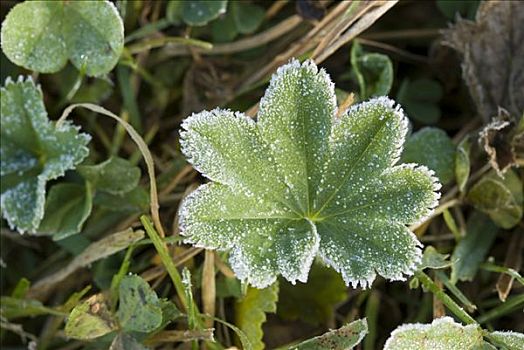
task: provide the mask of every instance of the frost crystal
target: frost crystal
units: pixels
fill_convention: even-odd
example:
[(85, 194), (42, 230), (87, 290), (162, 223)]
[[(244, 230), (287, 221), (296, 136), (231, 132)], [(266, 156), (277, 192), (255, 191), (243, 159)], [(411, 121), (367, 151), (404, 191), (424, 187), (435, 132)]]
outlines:
[(182, 150), (194, 167), (212, 181), (202, 186), (187, 197), (180, 207), (180, 228), (188, 243), (211, 249), (230, 250), (230, 263), (238, 277), (259, 288), (263, 288), (273, 283), (279, 274), (291, 282), (306, 282), (313, 259), (317, 256), (341, 273), (347, 285), (369, 287), (378, 274), (393, 280), (403, 280), (405, 274), (411, 274), (421, 258), (420, 243), (406, 225), (420, 221), (430, 214), (438, 202), (440, 185), (431, 170), (414, 164), (398, 164), (407, 129), (407, 119), (400, 108), (391, 100), (385, 97), (376, 98), (353, 107), (339, 119), (335, 117), (337, 108), (333, 84), (326, 72), (310, 61), (303, 63), (293, 60), (278, 69), (261, 101), (256, 122), (241, 113), (218, 109), (194, 114), (183, 122), (181, 136)]

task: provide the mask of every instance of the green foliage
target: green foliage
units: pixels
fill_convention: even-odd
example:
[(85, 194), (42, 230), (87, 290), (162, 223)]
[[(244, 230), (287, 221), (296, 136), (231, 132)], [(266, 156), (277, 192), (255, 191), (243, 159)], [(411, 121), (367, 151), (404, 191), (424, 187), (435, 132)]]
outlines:
[(163, 299), (159, 299), (157, 295), (143, 279), (135, 275), (127, 275), (120, 282), (118, 288), (119, 305), (116, 313), (112, 314), (108, 298), (103, 294), (96, 294), (76, 306), (69, 315), (65, 330), (67, 335), (72, 338), (85, 340), (98, 338), (114, 331), (119, 331), (111, 346), (115, 349), (143, 349), (142, 345), (137, 342), (130, 334), (149, 333), (162, 328), (181, 315), (173, 303)]
[(521, 221), (523, 214), (523, 183), (517, 174), (513, 170), (509, 170), (503, 175), (498, 175), (494, 170), (482, 177), (470, 190), (467, 196), (468, 201), (479, 210), (489, 215), (492, 220), (499, 226), (506, 229), (510, 229), (516, 225)]
[[(524, 6), (512, 1), (409, 1), (393, 7), (394, 2), (339, 1), (181, 0), (166, 1), (80, 0), (34, 1), (2, 1), (0, 75), (5, 84), (1, 91), (0, 188), (0, 283), (0, 348), (144, 350), (166, 348), (313, 349), (380, 349), (394, 328), (403, 323), (428, 322), (441, 303), (447, 317), (430, 324), (407, 325), (394, 332), (386, 347), (408, 349), (524, 349), (524, 334), (504, 330), (519, 327), (524, 303), (520, 270), (524, 151), (523, 76)], [(325, 63), (331, 77), (310, 62), (299, 63), (291, 56)], [(412, 274), (409, 285), (380, 280), (367, 290), (377, 275), (389, 280), (401, 280)], [(201, 274), (213, 271), (206, 248), (216, 249), (213, 274)], [(437, 207), (439, 181), (443, 184), (443, 202)], [(385, 96), (394, 92), (404, 111)], [(334, 329), (341, 328), (306, 341), (328, 327)], [(121, 125), (98, 118), (97, 112), (112, 118)], [(14, 229), (42, 236), (19, 235)], [(213, 106), (224, 108), (193, 114)], [(289, 62), (268, 80), (281, 63)]]
[(125, 333), (119, 333), (114, 339), (110, 346), (109, 350), (148, 350), (148, 348), (147, 348), (141, 344), (134, 338), (132, 336)]
[(471, 143), (469, 138), (464, 138), (458, 145), (456, 150), (455, 159), (455, 175), (456, 181), (460, 191), (463, 192), (465, 189), (466, 184), (469, 178), (470, 172), (471, 163), (470, 158), (470, 153)]
[(77, 168), (77, 171), (97, 189), (107, 192), (114, 195), (122, 195), (132, 190), (137, 186), (141, 176), (140, 168), (131, 164), (128, 160), (117, 157), (112, 157), (107, 160), (97, 165), (82, 165)]
[(167, 10), (167, 16), (169, 20), (176, 23), (181, 19), (187, 24), (193, 26), (203, 26), (217, 17), (226, 12), (228, 0), (197, 0), (177, 1), (171, 0), (168, 5)]
[(123, 278), (119, 287), (119, 308), (117, 314), (120, 324), (125, 331), (150, 332), (158, 328), (162, 322), (162, 310), (160, 306), (159, 300), (156, 294), (144, 280), (138, 276), (131, 275)]
[(90, 76), (99, 76), (107, 73), (112, 70), (117, 63), (123, 49), (124, 30), (122, 21), (115, 6), (110, 1), (27, 1), (17, 5), (10, 11), (2, 25), (1, 37), (2, 49), (8, 58), (16, 64), (28, 69), (44, 73), (51, 73), (56, 72), (63, 68), (69, 59), (77, 69)]
[(63, 176), (66, 171), (72, 169), (88, 155), (89, 151), (86, 146), (90, 139), (89, 135), (78, 133), (78, 127), (68, 123), (57, 125), (49, 120), (44, 106), (40, 87), (35, 85), (30, 78), (24, 80), (21, 76), (16, 83), (8, 79), (1, 91), (1, 146), (0, 144), (2, 188), (1, 200), (2, 214), (12, 228), (16, 228), (21, 233), (28, 232), (35, 234), (44, 216), (46, 185), (48, 181)]
[(290, 348), (290, 349), (305, 350), (345, 350), (354, 348), (358, 344), (360, 343), (369, 330), (365, 319), (354, 321), (338, 329), (326, 333), (320, 336), (310, 339)]
[(2, 316), (8, 319), (13, 319), (21, 317), (25, 317), (29, 316), (31, 317), (43, 315), (52, 315), (61, 316), (64, 314), (58, 310), (48, 307), (44, 306), (40, 301), (36, 300), (17, 297), (2, 296), (0, 299), (1, 305)]
[(42, 234), (47, 234), (52, 235), (54, 240), (59, 240), (81, 231), (83, 225), (91, 213), (92, 207), (92, 188), (88, 181), (82, 185), (71, 183), (60, 183), (53, 186), (48, 193), (45, 205), (45, 213), (37, 231)]
[(454, 177), (454, 168), (455, 147), (452, 141), (443, 130), (433, 127), (425, 127), (409, 137), (405, 145), (404, 151), (402, 155), (402, 161), (406, 163), (416, 163), (424, 165), (435, 172), (442, 184), (446, 184), (452, 181)]
[(306, 281), (314, 257), (318, 255), (329, 265), (342, 274), (346, 284), (369, 286), (378, 274), (393, 280), (404, 279), (403, 274), (411, 274), (421, 257), (418, 241), (404, 224), (416, 222), (426, 216), (437, 203), (439, 185), (428, 168), (411, 165), (395, 165), (401, 152), (408, 121), (394, 102), (386, 98), (378, 98), (353, 107), (333, 124), (336, 109), (334, 87), (326, 73), (309, 61), (303, 64), (293, 61), (279, 69), (260, 103), (257, 124), (243, 114), (224, 110), (204, 111), (185, 120), (181, 134), (182, 150), (193, 166), (214, 182), (202, 186), (186, 198), (180, 209), (180, 226), (186, 242), (212, 249), (231, 249), (230, 262), (237, 276), (260, 289), (274, 282), (279, 274), (291, 282)]
[(453, 264), (447, 260), (450, 254), (442, 254), (437, 251), (433, 246), (427, 246), (424, 251), (421, 264), (419, 267), (420, 271), (426, 268), (436, 269), (440, 269), (448, 267)]
[(97, 192), (94, 199), (94, 204), (106, 209), (113, 211), (128, 212), (146, 212), (149, 207), (150, 202), (149, 193), (142, 187), (136, 187), (136, 188), (121, 195), (114, 195), (107, 192)]
[(211, 32), (214, 42), (229, 42), (236, 38), (240, 34), (249, 34), (255, 32), (261, 25), (264, 19), (265, 15), (264, 9), (255, 4), (239, 1), (229, 2), (229, 9), (226, 14), (211, 22)]
[(96, 294), (75, 307), (71, 312), (66, 323), (65, 332), (68, 337), (84, 340), (88, 340), (100, 337), (109, 333), (117, 330), (118, 326), (113, 316), (110, 311), (106, 297), (102, 294)]
[(480, 349), (484, 345), (482, 329), (476, 324), (464, 326), (456, 322), (450, 317), (444, 317), (435, 320), (430, 324), (406, 324), (399, 327), (391, 333), (390, 337), (386, 342), (384, 350), (401, 350), (408, 349), (429, 350), (440, 349), (453, 350)]
[(483, 262), (494, 240), (499, 229), (490, 219), (481, 213), (477, 212), (473, 212), (467, 223), (466, 230), (466, 236), (456, 246), (451, 257), (452, 265), (451, 280), (454, 284), (457, 281), (473, 280), (480, 264)]
[(376, 53), (368, 53), (364, 51), (358, 41), (354, 41), (351, 51), (351, 64), (358, 81), (360, 89), (360, 99), (365, 100), (372, 97), (388, 95), (391, 89), (393, 82), (393, 68), (392, 63), (387, 55)]
[(259, 289), (248, 287), (247, 292), (243, 298), (235, 305), (235, 323), (245, 334), (249, 340), (253, 350), (260, 350), (264, 349), (264, 344), (262, 341), (263, 333), (262, 326), (266, 319), (266, 313), (274, 313), (277, 308), (277, 302), (279, 295), (279, 284), (276, 283), (264, 289)]
[(502, 344), (508, 348), (508, 350), (520, 350), (524, 348), (524, 334), (515, 332), (507, 332), (495, 331), (490, 334), (490, 338)]
[(334, 306), (348, 298), (345, 284), (340, 275), (333, 270), (319, 263), (314, 263), (311, 269), (307, 284), (299, 284), (293, 285), (286, 281), (282, 280), (280, 284), (280, 291), (277, 312), (281, 318), (294, 320), (299, 319), (314, 325), (322, 323), (326, 323), (332, 318)]
[(441, 116), (441, 112), (438, 103), (442, 97), (443, 93), (442, 87), (436, 80), (421, 78), (422, 79), (411, 80), (407, 78), (402, 81), (402, 82), (397, 94), (397, 101), (404, 106), (408, 116), (413, 119), (424, 124), (434, 124), (438, 122)]
[(238, 1), (232, 1), (230, 10), (236, 26), (237, 31), (242, 34), (249, 34), (255, 32), (261, 24), (265, 16), (265, 12), (263, 8), (254, 4)]
[(437, 0), (436, 4), (438, 8), (448, 19), (452, 20), (456, 19), (459, 14), (462, 17), (470, 19), (474, 19), (477, 9), (480, 3), (480, 0), (456, 0), (452, 1), (446, 0)]

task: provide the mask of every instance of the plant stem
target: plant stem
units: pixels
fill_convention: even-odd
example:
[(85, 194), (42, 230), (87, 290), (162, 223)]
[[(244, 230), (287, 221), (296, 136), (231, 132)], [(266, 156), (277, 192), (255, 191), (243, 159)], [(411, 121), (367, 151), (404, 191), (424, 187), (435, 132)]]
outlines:
[(500, 317), (515, 310), (516, 309), (521, 308), (524, 304), (524, 294), (522, 294), (509, 298), (503, 303), (484, 314), (478, 317), (478, 323), (481, 324), (485, 323), (489, 321)]
[(417, 271), (415, 275), (426, 289), (427, 289), (447, 307), (451, 312), (465, 323), (468, 324), (477, 324), (477, 322), (452, 299), (440, 288), (434, 282), (428, 275), (421, 271)]
[(143, 215), (140, 219), (146, 231), (157, 251), (161, 260), (165, 267), (174, 285), (176, 290), (184, 309), (184, 311), (188, 309), (187, 301), (185, 293), (185, 288), (180, 275), (173, 261), (170, 256), (165, 243), (160, 237), (154, 228), (150, 220), (147, 216)]

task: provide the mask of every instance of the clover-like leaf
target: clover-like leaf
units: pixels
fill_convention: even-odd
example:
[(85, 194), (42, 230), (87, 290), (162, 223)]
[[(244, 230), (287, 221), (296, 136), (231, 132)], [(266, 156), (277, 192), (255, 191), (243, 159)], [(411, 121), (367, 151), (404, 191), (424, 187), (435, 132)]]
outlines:
[(477, 324), (473, 324), (465, 326), (455, 322), (451, 317), (443, 317), (433, 321), (431, 324), (406, 324), (399, 327), (392, 332), (384, 347), (384, 350), (394, 350), (413, 349), (426, 350), (441, 349), (454, 350), (481, 349), (484, 344), (482, 330)]
[(194, 167), (213, 181), (200, 187), (186, 198), (180, 208), (180, 226), (186, 242), (211, 249), (230, 250), (230, 263), (238, 277), (259, 288), (264, 288), (274, 282), (279, 274), (291, 282), (306, 281), (313, 259), (318, 256), (340, 273), (347, 284), (369, 286), (377, 274), (393, 280), (404, 279), (403, 275), (412, 273), (421, 258), (420, 244), (406, 226), (425, 218), (437, 203), (439, 185), (431, 170), (414, 164), (397, 165), (407, 129), (407, 119), (393, 101), (382, 97), (354, 106), (343, 117), (337, 118), (334, 86), (326, 72), (318, 69), (310, 60), (302, 64), (295, 60), (277, 70), (260, 104), (257, 123), (241, 113), (224, 110), (206, 111), (193, 115), (184, 121), (181, 136), (182, 150)]
[(130, 275), (123, 278), (119, 287), (119, 297), (120, 303), (117, 315), (120, 323), (124, 330), (128, 331), (145, 332), (150, 332), (158, 328), (162, 322), (162, 310), (160, 306), (159, 300), (156, 294), (147, 283), (141, 277), (134, 275)]
[(89, 151), (86, 146), (90, 139), (89, 135), (79, 133), (77, 127), (67, 122), (60, 125), (56, 125), (48, 119), (40, 87), (35, 85), (30, 78), (24, 80), (21, 76), (16, 83), (7, 78), (5, 85), (1, 90), (1, 113), (0, 170), (2, 186), (1, 202), (2, 214), (12, 228), (16, 228), (20, 233), (36, 231), (44, 215), (46, 183), (50, 180), (63, 176), (66, 170), (72, 169), (88, 155)]
[(116, 64), (123, 49), (124, 37), (124, 31), (123, 22), (116, 8), (110, 1), (28, 1), (18, 4), (10, 11), (2, 25), (1, 37), (2, 49), (6, 55), (12, 62), (25, 68), (44, 73), (55, 73), (64, 67), (69, 59), (77, 69), (82, 70), (89, 76), (98, 76), (110, 72)]

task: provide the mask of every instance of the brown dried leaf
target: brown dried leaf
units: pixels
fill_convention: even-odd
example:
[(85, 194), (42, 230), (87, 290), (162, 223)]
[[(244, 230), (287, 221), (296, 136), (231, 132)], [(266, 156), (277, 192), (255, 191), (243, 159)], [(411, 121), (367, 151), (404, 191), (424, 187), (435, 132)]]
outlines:
[(48, 292), (73, 273), (80, 268), (87, 266), (96, 261), (107, 257), (126, 248), (132, 244), (140, 240), (144, 237), (144, 232), (141, 230), (134, 231), (130, 228), (113, 234), (91, 244), (79, 255), (74, 258), (68, 265), (52, 274), (36, 282), (31, 288), (28, 293), (29, 296), (37, 297)]
[(520, 2), (492, 0), (481, 2), (474, 22), (460, 18), (451, 29), (444, 31), (444, 44), (452, 47), (461, 53), (463, 57), (463, 76), (469, 88), (472, 97), (477, 106), (479, 113), (486, 122), (496, 115), (499, 107), (505, 108), (512, 116), (520, 116), (524, 108), (524, 95), (521, 90), (524, 85), (524, 32), (522, 24), (524, 20), (524, 7)]
[[(512, 235), (504, 263), (504, 266), (519, 271), (522, 264), (523, 257), (522, 253), (524, 248), (524, 236), (518, 227)], [(499, 299), (504, 302), (509, 294), (511, 290), (513, 285), (514, 277), (508, 274), (501, 274), (496, 284), (496, 288), (499, 296)]]
[(514, 151), (514, 139), (522, 138), (522, 135), (518, 134), (515, 122), (504, 109), (499, 109), (499, 113), (497, 117), (492, 120), (480, 133), (480, 140), (484, 148), (490, 159), (490, 164), (497, 172), (501, 176), (511, 167), (517, 163), (517, 155)]

